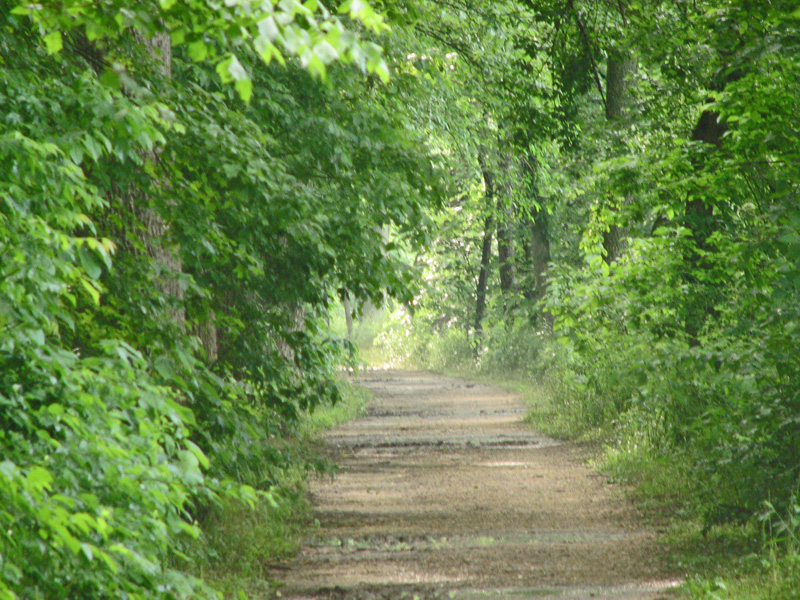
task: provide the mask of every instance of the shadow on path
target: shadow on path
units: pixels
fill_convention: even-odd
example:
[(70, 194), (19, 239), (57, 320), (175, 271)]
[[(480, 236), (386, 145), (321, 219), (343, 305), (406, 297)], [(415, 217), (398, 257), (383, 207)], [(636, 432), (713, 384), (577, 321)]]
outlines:
[(398, 371), (371, 371), (358, 380), (375, 395), (366, 416), (329, 432), (325, 439), (342, 470), (333, 481), (314, 482), (311, 495), (321, 527), (288, 571), (280, 574), (282, 597), (306, 600), (440, 599), (563, 598), (650, 600), (661, 599), (673, 584), (664, 572), (654, 534), (641, 526), (634, 510), (616, 496), (604, 480), (582, 465), (578, 448), (537, 434), (521, 422), (526, 409), (516, 397), (496, 388), (432, 374)]

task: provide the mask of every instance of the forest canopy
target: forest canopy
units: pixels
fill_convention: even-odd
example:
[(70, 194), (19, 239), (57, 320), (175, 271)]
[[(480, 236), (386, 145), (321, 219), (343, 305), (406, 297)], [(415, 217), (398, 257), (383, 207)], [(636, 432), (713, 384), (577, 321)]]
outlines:
[(800, 9), (786, 1), (479, 0), (342, 2), (168, 0), (36, 3), (0, 0), (0, 553), (0, 598), (216, 598), (220, 592), (185, 567), (203, 533), (204, 516), (229, 498), (251, 503), (272, 500), (281, 475), (301, 461), (284, 443), (305, 414), (342, 396), (337, 371), (356, 362), (354, 345), (329, 325), (343, 303), (352, 319), (367, 305), (396, 310), (380, 338), (386, 352), (440, 368), (467, 364), (522, 373), (552, 386), (560, 411), (585, 428), (604, 428), (610, 444), (685, 464), (705, 525), (762, 515), (797, 515), (800, 474), (800, 127)]

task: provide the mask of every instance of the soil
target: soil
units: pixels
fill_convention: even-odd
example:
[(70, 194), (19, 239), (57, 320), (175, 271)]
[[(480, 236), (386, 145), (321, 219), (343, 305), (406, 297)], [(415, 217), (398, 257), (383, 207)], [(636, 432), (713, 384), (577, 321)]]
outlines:
[(312, 484), (312, 497), (320, 527), (288, 569), (274, 575), (281, 583), (280, 596), (300, 600), (452, 599), (464, 600), (580, 598), (643, 600), (664, 599), (675, 582), (665, 571), (656, 535), (641, 524), (640, 516), (605, 479), (586, 467), (584, 449), (539, 435), (523, 423), (525, 408), (518, 398), (497, 388), (433, 374), (397, 371), (372, 371), (358, 379), (360, 384), (374, 392), (366, 416), (329, 432), (324, 440), (341, 469), (335, 478)]

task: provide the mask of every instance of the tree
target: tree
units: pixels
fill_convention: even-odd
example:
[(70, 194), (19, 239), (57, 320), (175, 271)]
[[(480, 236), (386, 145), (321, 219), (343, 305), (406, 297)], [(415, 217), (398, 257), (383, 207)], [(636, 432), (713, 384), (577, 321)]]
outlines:
[[(297, 415), (339, 395), (333, 374), (343, 352), (322, 325), (331, 297), (340, 291), (358, 298), (409, 297), (413, 277), (406, 265), (406, 253), (426, 239), (428, 207), (436, 205), (439, 176), (427, 146), (405, 126), (391, 93), (376, 84), (388, 68), (376, 44), (364, 40), (386, 28), (364, 3), (344, 3), (340, 18), (315, 5), (264, 4), (251, 13), (243, 5), (163, 2), (35, 5), (0, 2), (4, 121), (0, 127), (0, 164), (7, 175), (0, 184), (0, 313), (0, 448), (0, 515), (3, 562), (0, 597), (215, 597), (217, 592), (176, 567), (201, 533), (199, 521), (224, 496), (252, 503), (271, 497), (276, 473), (292, 461), (276, 439), (297, 426)], [(338, 57), (375, 77), (332, 65)], [(296, 328), (295, 306), (305, 309), (304, 328)], [(361, 38), (345, 26), (365, 27)]]

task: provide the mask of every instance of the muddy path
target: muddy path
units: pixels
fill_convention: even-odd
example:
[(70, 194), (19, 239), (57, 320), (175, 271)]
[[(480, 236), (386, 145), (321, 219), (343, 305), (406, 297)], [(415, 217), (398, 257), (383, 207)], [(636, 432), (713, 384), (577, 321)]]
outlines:
[(425, 373), (375, 370), (358, 381), (375, 394), (366, 416), (330, 432), (325, 439), (341, 469), (335, 480), (319, 481), (312, 485), (312, 496), (320, 528), (288, 570), (278, 574), (283, 598), (326, 600), (419, 599), (582, 598), (644, 600), (664, 599), (671, 584), (662, 567), (654, 534), (640, 525), (636, 514), (607, 483), (583, 465), (578, 448), (541, 436), (521, 422), (525, 408), (513, 395), (492, 387)]

